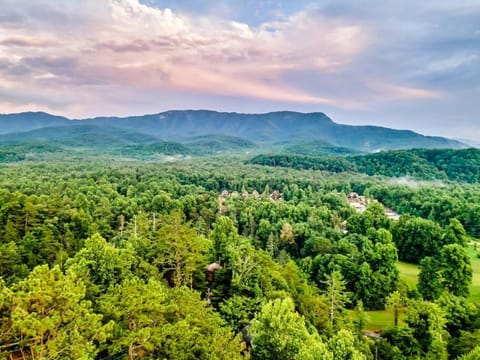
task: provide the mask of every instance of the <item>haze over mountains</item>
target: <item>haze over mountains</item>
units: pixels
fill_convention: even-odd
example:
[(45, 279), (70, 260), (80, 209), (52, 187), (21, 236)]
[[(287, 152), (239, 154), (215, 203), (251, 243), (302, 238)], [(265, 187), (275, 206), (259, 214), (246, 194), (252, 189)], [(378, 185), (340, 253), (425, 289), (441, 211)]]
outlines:
[[(14, 114), (0, 115), (0, 144), (14, 144), (34, 142), (46, 142), (75, 147), (108, 147), (137, 145), (136, 151), (140, 151), (138, 145), (149, 144), (151, 152), (153, 143), (175, 142), (182, 143), (183, 147), (178, 147), (181, 154), (195, 153), (200, 150), (209, 153), (219, 153), (224, 151), (273, 146), (294, 146), (300, 144), (307, 144), (311, 147), (329, 148), (334, 149), (341, 147), (340, 152), (372, 152), (382, 150), (418, 148), (462, 148), (467, 146), (459, 141), (438, 137), (426, 136), (407, 130), (397, 130), (372, 126), (354, 126), (337, 124), (323, 113), (274, 112), (263, 114), (249, 114), (229, 113), (201, 110), (186, 110), (182, 111), (169, 111), (152, 115), (134, 116), (121, 118), (115, 117), (100, 117), (91, 119), (75, 120), (39, 112), (30, 112)], [(175, 148), (170, 145), (168, 153), (175, 152)]]

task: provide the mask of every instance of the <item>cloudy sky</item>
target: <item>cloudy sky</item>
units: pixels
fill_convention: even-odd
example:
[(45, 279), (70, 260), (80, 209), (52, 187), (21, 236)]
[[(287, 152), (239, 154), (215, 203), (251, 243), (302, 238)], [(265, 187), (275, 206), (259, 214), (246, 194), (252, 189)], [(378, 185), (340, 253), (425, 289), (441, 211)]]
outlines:
[(0, 0), (0, 113), (40, 110), (76, 118), (103, 115), (127, 115), (153, 113), (171, 109), (206, 109), (243, 112), (264, 112), (280, 110), (323, 111), (339, 123), (376, 125), (413, 129), (422, 133), (480, 140), (480, 0), (294, 0)]

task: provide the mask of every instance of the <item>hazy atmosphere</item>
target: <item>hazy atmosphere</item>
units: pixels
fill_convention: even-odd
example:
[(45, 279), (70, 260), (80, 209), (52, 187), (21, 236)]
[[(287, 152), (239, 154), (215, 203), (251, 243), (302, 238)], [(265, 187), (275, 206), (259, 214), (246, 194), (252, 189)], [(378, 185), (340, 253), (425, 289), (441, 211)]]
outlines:
[(414, 130), (422, 133), (460, 138), (480, 139), (478, 100), (480, 93), (480, 2), (473, 0), (445, 1), (292, 1), (272, 0), (268, 1), (128, 0), (37, 0), (0, 0), (0, 113), (40, 110), (76, 118), (103, 115), (127, 115), (153, 113), (171, 109), (205, 109), (253, 113), (279, 110), (322, 111), (341, 124), (370, 124)]

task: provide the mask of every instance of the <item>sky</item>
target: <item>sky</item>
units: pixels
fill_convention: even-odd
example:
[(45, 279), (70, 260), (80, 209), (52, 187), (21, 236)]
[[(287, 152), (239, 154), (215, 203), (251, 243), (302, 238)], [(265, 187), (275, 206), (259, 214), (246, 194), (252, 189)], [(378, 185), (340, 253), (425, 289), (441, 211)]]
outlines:
[(123, 116), (153, 113), (174, 109), (205, 109), (253, 113), (287, 110), (307, 112), (323, 111), (338, 123), (377, 125), (401, 129), (411, 129), (424, 134), (480, 140), (480, 0), (474, 0), (241, 0), (0, 0), (0, 113), (43, 111), (75, 118), (109, 115)]

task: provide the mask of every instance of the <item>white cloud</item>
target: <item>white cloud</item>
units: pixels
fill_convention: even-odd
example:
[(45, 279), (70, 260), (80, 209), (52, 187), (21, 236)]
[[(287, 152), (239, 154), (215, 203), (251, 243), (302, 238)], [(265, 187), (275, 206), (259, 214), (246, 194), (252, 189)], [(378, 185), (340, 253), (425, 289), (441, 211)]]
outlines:
[(456, 54), (450, 57), (437, 61), (433, 62), (427, 65), (427, 71), (438, 72), (454, 70), (464, 65), (468, 65), (480, 59), (479, 55), (475, 54)]

